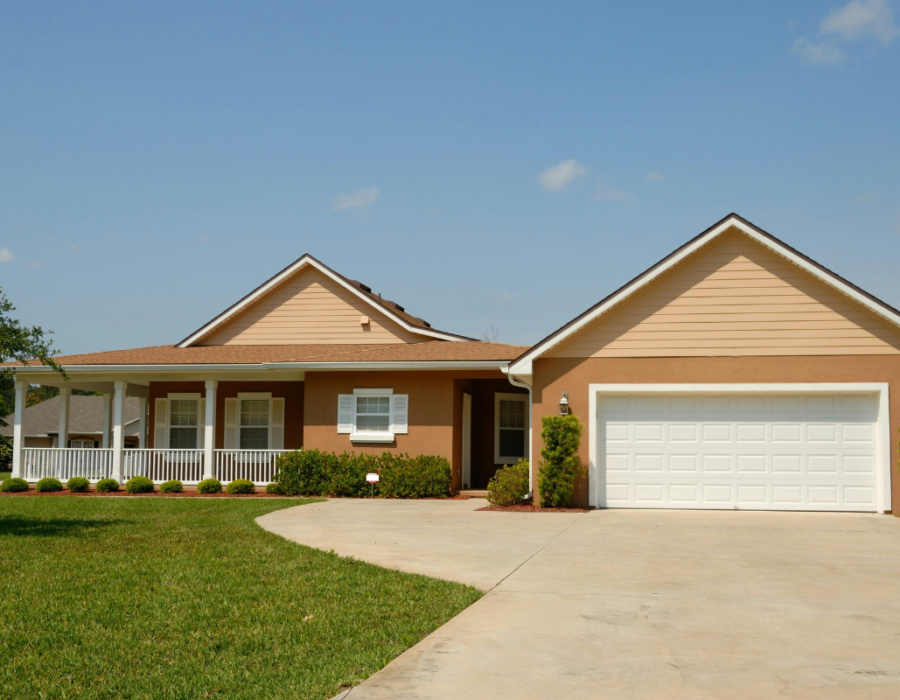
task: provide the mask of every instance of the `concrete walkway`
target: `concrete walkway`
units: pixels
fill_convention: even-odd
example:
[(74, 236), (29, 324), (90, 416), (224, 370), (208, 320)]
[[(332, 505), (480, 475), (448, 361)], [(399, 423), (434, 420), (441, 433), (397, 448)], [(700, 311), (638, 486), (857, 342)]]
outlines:
[(347, 699), (616, 698), (817, 698), (900, 699), (900, 519), (872, 515), (630, 510), (596, 511), (585, 514), (530, 514), (475, 512), (485, 501), (334, 501), (273, 512), (257, 520), (263, 527), (298, 542), (384, 566), (467, 583), (488, 591), (486, 596), (350, 692)]

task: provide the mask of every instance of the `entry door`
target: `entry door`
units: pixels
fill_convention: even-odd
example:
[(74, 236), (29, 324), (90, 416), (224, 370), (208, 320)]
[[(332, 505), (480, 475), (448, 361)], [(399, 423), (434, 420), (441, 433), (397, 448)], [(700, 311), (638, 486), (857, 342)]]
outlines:
[(462, 480), (463, 488), (472, 489), (471, 472), (471, 441), (472, 419), (472, 396), (467, 393), (463, 393), (463, 414), (462, 437)]
[(876, 511), (877, 400), (873, 394), (805, 394), (737, 395), (669, 394), (601, 395), (598, 401), (598, 505), (612, 507), (852, 511)]

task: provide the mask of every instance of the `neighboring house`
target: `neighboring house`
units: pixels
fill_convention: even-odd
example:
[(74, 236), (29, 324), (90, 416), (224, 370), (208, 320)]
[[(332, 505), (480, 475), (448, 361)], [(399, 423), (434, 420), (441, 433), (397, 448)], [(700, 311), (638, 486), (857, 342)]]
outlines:
[[(69, 398), (69, 429), (67, 447), (74, 448), (98, 448), (104, 445), (103, 397), (75, 395)], [(25, 408), (24, 413), (24, 446), (38, 448), (59, 447), (60, 395)], [(139, 411), (139, 399), (130, 397), (126, 402), (125, 411), (126, 424), (125, 435), (125, 444), (129, 447), (136, 447), (138, 443)], [(5, 417), (6, 426), (0, 426), (0, 436), (13, 437), (14, 414)]]
[[(178, 462), (191, 481), (213, 473), (226, 480), (242, 473), (261, 484), (271, 477), (275, 454), (281, 449), (425, 453), (447, 457), (453, 468), (453, 488), (484, 487), (498, 466), (541, 452), (541, 418), (569, 409), (586, 424), (581, 456), (588, 469), (574, 493), (575, 504), (609, 507), (888, 511), (900, 492), (900, 478), (892, 477), (900, 412), (900, 313), (738, 216), (730, 215), (531, 348), (481, 342), (435, 329), (360, 283), (344, 277), (306, 255), (176, 345), (56, 358), (71, 376), (72, 384), (115, 393), (117, 400), (131, 394), (149, 400), (149, 450), (111, 450), (111, 473), (123, 476), (163, 464), (153, 475), (158, 481)], [(54, 375), (44, 367), (18, 369), (20, 400), (24, 401), (24, 381), (54, 383)], [(27, 449), (13, 454), (27, 472)], [(532, 488), (537, 488), (537, 466), (532, 462)]]

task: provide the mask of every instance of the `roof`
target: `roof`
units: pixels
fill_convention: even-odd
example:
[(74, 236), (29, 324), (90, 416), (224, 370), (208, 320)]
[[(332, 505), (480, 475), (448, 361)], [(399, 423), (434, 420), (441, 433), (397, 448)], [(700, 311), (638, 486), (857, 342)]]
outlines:
[(395, 302), (383, 299), (380, 294), (374, 293), (370, 287), (358, 281), (347, 278), (324, 264), (309, 254), (305, 254), (299, 258), (193, 333), (179, 343), (178, 347), (184, 348), (189, 347), (200, 341), (223, 323), (251, 305), (271, 290), (287, 280), (305, 266), (312, 266), (342, 285), (364, 301), (390, 317), (407, 330), (428, 337), (449, 341), (471, 341), (475, 339), (433, 329), (429, 323), (406, 312), (405, 308)]
[[(104, 401), (102, 396), (88, 396), (74, 395), (70, 397), (69, 412), (69, 434), (102, 434), (103, 420), (103, 405)], [(24, 435), (30, 437), (42, 437), (59, 432), (60, 397), (57, 396), (24, 409)], [(127, 397), (125, 405), (125, 424), (133, 423), (138, 420), (140, 413), (139, 398)], [(0, 426), (0, 435), (12, 437), (14, 414), (5, 417), (8, 426)], [(137, 435), (137, 425), (133, 425), (131, 430), (126, 430), (127, 435)]]
[(510, 374), (531, 374), (530, 363), (552, 348), (557, 346), (587, 325), (620, 304), (662, 274), (705, 245), (727, 231), (736, 229), (767, 248), (805, 270), (821, 281), (861, 304), (896, 326), (900, 326), (900, 311), (874, 296), (735, 213), (731, 213), (681, 246), (664, 258), (581, 314), (522, 353), (510, 366)]
[[(379, 345), (232, 345), (183, 347), (168, 345), (66, 356), (55, 356), (54, 361), (66, 368), (77, 366), (226, 364), (253, 365), (273, 363), (390, 362), (510, 361), (523, 353), (526, 347), (478, 341), (447, 342), (429, 341), (424, 343)], [(21, 366), (20, 362), (7, 365)]]

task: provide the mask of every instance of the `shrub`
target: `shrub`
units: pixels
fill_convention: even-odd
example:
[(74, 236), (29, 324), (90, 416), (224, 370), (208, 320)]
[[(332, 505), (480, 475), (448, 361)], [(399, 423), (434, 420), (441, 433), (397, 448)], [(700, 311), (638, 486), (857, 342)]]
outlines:
[(0, 485), (0, 492), (6, 492), (11, 493), (28, 491), (29, 487), (28, 482), (20, 478), (6, 478)]
[(492, 505), (505, 506), (514, 505), (523, 501), (529, 492), (529, 460), (521, 459), (516, 464), (503, 467), (497, 471), (488, 484), (488, 500)]
[(378, 471), (380, 476), (379, 486), (381, 495), (391, 498), (412, 498), (445, 497), (450, 494), (451, 467), (447, 458), (425, 455), (421, 455), (410, 458), (407, 454), (394, 455), (383, 453)]
[(286, 495), (326, 495), (329, 490), (330, 475), (336, 472), (338, 459), (336, 455), (316, 450), (303, 450), (284, 453), (278, 457), (275, 482), (279, 483)]
[(542, 418), (542, 431), (541, 435), (544, 445), (541, 451), (543, 460), (540, 464), (539, 481), (540, 502), (543, 507), (566, 507), (573, 491), (575, 479), (584, 469), (577, 454), (579, 447), (583, 426), (575, 415), (549, 416)]
[(160, 493), (182, 493), (184, 489), (181, 481), (177, 480), (170, 480), (161, 484), (159, 489)]
[(135, 476), (127, 481), (125, 488), (128, 493), (135, 494), (154, 493), (154, 486), (152, 480), (147, 477), (141, 476)]
[(119, 483), (115, 479), (109, 478), (98, 480), (96, 487), (96, 491), (100, 493), (105, 493), (118, 492), (120, 487)]
[(229, 494), (252, 494), (256, 493), (254, 484), (250, 481), (246, 479), (236, 479), (227, 484), (225, 491)]
[(334, 469), (329, 476), (326, 495), (341, 497), (360, 497), (369, 495), (373, 492), (379, 494), (379, 485), (375, 484), (374, 489), (366, 482), (366, 473), (378, 472), (379, 457), (366, 454), (345, 452), (338, 456)]
[(58, 492), (63, 490), (63, 485), (57, 478), (47, 477), (38, 481), (35, 487), (35, 492)]
[(283, 490), (280, 484), (276, 482), (272, 482), (265, 486), (265, 494), (281, 495), (285, 495)]
[(71, 492), (80, 493), (89, 491), (89, 479), (82, 477), (71, 477), (66, 484), (66, 488)]
[(216, 494), (221, 493), (223, 487), (221, 482), (213, 477), (199, 482), (197, 487), (197, 491), (202, 494)]

